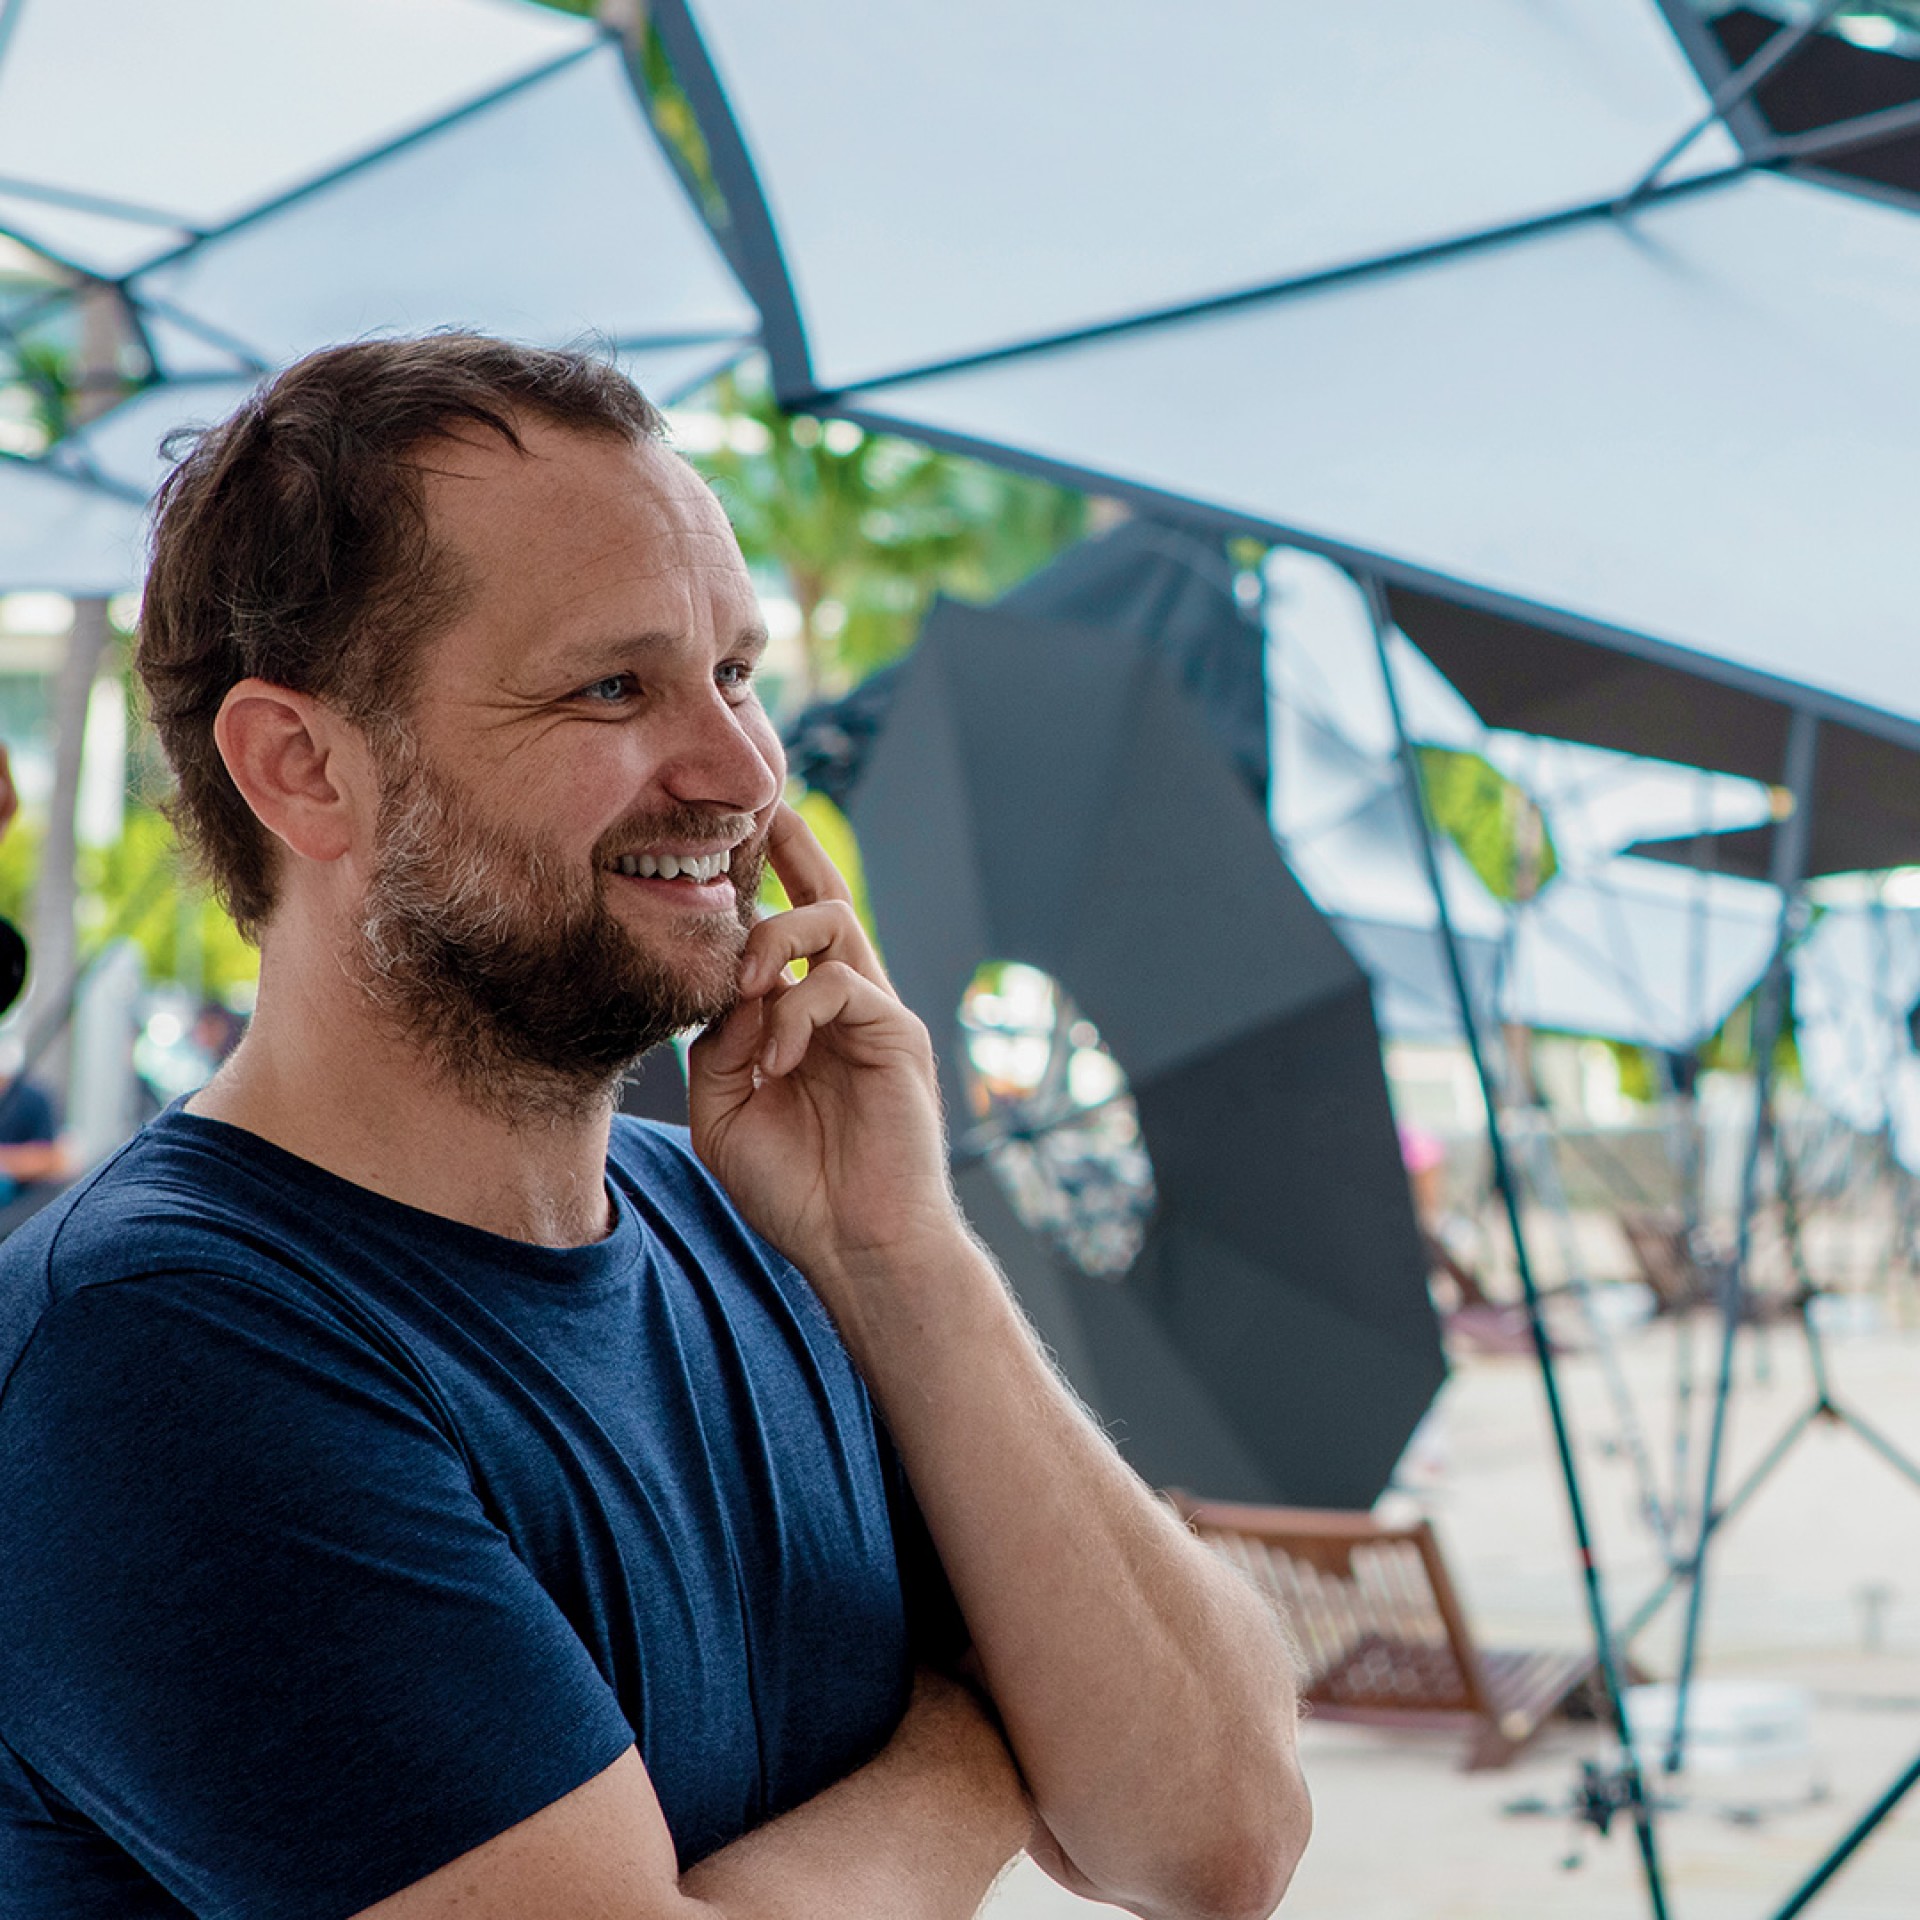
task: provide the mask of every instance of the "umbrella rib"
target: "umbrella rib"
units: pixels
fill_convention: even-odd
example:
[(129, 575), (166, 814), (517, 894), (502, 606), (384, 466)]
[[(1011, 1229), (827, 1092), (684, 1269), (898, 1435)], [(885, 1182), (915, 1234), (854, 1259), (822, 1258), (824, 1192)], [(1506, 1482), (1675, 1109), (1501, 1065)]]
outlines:
[[(1623, 919), (1614, 916), (1605, 918), (1605, 947), (1574, 928), (1547, 920), (1535, 921), (1544, 940), (1592, 966), (1604, 978), (1609, 976), (1636, 1003), (1638, 1011), (1650, 1026), (1665, 1026), (1665, 1015), (1673, 1010), (1661, 1006), (1646, 985), (1626, 937)], [(1601, 901), (1603, 915), (1606, 901), (1619, 902), (1625, 898), (1618, 888), (1600, 879), (1588, 881)]]
[(615, 352), (639, 351), (709, 345), (720, 346), (734, 346), (746, 344), (752, 336), (720, 328), (706, 328), (668, 332), (623, 335), (612, 338), (611, 345)]
[[(1596, 220), (1620, 217), (1619, 195), (1586, 202), (1222, 294), (1177, 303), (999, 346), (869, 375), (828, 388), (814, 388), (782, 397), (791, 408), (828, 407), (873, 388), (973, 371), (1054, 351), (1227, 313), (1439, 261)], [(1649, 190), (1640, 204), (1675, 199), (1731, 184), (1752, 170), (1752, 163), (1744, 158), (1724, 168)]]
[[(16, 338), (44, 317), (71, 303), (74, 296), (74, 289), (65, 285), (53, 285), (15, 309), (6, 317), (5, 330)], [(54, 260), (55, 265), (70, 266), (69, 262)], [(93, 276), (83, 275), (91, 284)]]
[(35, 471), (47, 475), (84, 496), (100, 491), (113, 491), (118, 497), (129, 498), (135, 503), (144, 502), (147, 496), (142, 492), (128, 497), (123, 490), (103, 483), (98, 485), (89, 477), (85, 477), (52, 462), (44, 456), (34, 457), (0, 451), (0, 472), (10, 468)]
[(1759, 157), (1768, 163), (1823, 158), (1830, 155), (1849, 153), (1899, 137), (1920, 128), (1920, 99), (1792, 135), (1777, 136)]
[(97, 491), (132, 506), (145, 506), (152, 500), (149, 490), (119, 479), (101, 468), (88, 452), (67, 450), (57, 443), (52, 452), (62, 454), (62, 463), (56, 464), (49, 458), (31, 464), (44, 464), (45, 469), (92, 491)]
[(183, 229), (198, 236), (203, 231), (179, 213), (112, 196), (97, 194), (13, 175), (0, 175), (0, 193), (71, 211), (93, 214), (141, 225)]
[(595, 28), (591, 41), (407, 130), (247, 210), (228, 221), (198, 233), (195, 238), (147, 262), (137, 271), (140, 276), (171, 265), (202, 247), (229, 237), (494, 107), (619, 44), (610, 30)]
[(150, 312), (190, 333), (208, 345), (232, 354), (244, 363), (241, 372), (265, 373), (273, 362), (258, 352), (248, 343), (163, 296), (159, 296), (142, 287), (136, 292), (130, 281), (125, 287), (130, 306)]
[(677, 339), (640, 337), (614, 340), (614, 353), (646, 351), (657, 347), (712, 346), (718, 356), (710, 361), (703, 358), (696, 373), (691, 376), (683, 376), (670, 387), (649, 392), (649, 397), (661, 405), (670, 407), (699, 390), (723, 372), (733, 367), (756, 343), (754, 336), (735, 334), (704, 334)]
[(798, 293), (768, 200), (742, 130), (690, 7), (681, 0), (655, 0), (650, 17), (667, 51), (675, 77), (686, 94), (703, 137), (737, 245), (723, 247), (760, 312), (763, 335), (778, 389), (789, 371), (796, 387), (804, 392), (813, 386), (810, 348), (800, 311)]

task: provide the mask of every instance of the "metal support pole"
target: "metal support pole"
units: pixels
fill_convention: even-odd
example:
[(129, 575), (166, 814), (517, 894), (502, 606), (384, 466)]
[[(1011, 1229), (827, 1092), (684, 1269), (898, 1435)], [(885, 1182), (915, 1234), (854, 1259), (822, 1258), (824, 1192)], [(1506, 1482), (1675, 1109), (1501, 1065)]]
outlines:
[(1707, 1547), (1717, 1522), (1714, 1506), (1732, 1388), (1736, 1341), (1744, 1303), (1759, 1168), (1770, 1124), (1773, 1059), (1784, 1015), (1789, 955), (1805, 913), (1802, 888), (1809, 859), (1819, 721), (1811, 712), (1796, 709), (1790, 718), (1783, 783), (1790, 797), (1791, 811), (1775, 826), (1770, 879), (1781, 895), (1779, 930), (1774, 952), (1760, 990), (1754, 1018), (1754, 1121), (1743, 1173), (1735, 1255), (1726, 1272), (1722, 1292), (1723, 1329), (1720, 1365), (1699, 1507), (1698, 1546), (1694, 1556), (1680, 1663), (1677, 1671), (1673, 1726), (1663, 1767), (1676, 1774), (1684, 1763), (1686, 1719), (1704, 1604)]
[(1658, 1540), (1663, 1557), (1672, 1561), (1677, 1538), (1674, 1521), (1661, 1495), (1616, 1341), (1594, 1299), (1594, 1290), (1573, 1230), (1571, 1211), (1547, 1126), (1549, 1117), (1544, 1106), (1535, 1105), (1516, 1114), (1519, 1147), (1529, 1188), (1548, 1208), (1559, 1231), (1561, 1261), (1567, 1289), (1581, 1306), (1620, 1432), (1620, 1444), (1637, 1482), (1641, 1512)]
[[(1730, 1521), (1744, 1506), (1820, 1413), (1819, 1407), (1809, 1407), (1797, 1415), (1715, 1515), (1705, 1533), (1716, 1532)], [(1622, 1646), (1630, 1646), (1661, 1610), (1677, 1587), (1695, 1576), (1706, 1543), (1704, 1534), (1696, 1543), (1694, 1554), (1673, 1563), (1654, 1589), (1626, 1619), (1617, 1636)]]
[(1850, 1857), (1920, 1779), (1920, 1757), (1917, 1757), (1816, 1868), (1774, 1916), (1774, 1920), (1793, 1920), (1828, 1883)]
[(1473, 998), (1452, 921), (1435, 844), (1437, 829), (1428, 812), (1417, 756), (1405, 726), (1389, 650), (1390, 618), (1379, 580), (1367, 575), (1360, 579), (1370, 616), (1381, 675), (1421, 855), (1436, 907), (1438, 928), (1473, 1067), (1487, 1107), (1494, 1178), (1505, 1210), (1574, 1531), (1599, 1672), (1623, 1756), (1622, 1777), (1654, 1920), (1668, 1920), (1664, 1883), (1659, 1863), (1652, 1812), (1627, 1723), (1620, 1664), (1608, 1620), (1601, 1579), (1538, 1287), (1532, 1272), (1519, 1199), (1501, 1133), (1499, 1097), (1482, 1049)]
[(1920, 1487), (1920, 1466), (1876, 1428), (1850, 1409), (1826, 1402), (1823, 1409), (1832, 1417), (1836, 1418), (1891, 1467), (1915, 1485)]

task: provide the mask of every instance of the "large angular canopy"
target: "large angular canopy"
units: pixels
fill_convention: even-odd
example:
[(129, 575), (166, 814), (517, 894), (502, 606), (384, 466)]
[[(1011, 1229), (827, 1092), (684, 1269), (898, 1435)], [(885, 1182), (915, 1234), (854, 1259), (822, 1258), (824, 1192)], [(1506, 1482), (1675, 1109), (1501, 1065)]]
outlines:
[(1200, 504), (1222, 520), (1326, 550), (1408, 586), (1569, 629), (1642, 657), (1690, 665), (1778, 695), (1806, 687), (1827, 715), (1920, 741), (1920, 689), (1904, 641), (1912, 619), (1911, 528), (1920, 522), (1920, 383), (1908, 348), (1920, 299), (1920, 217), (1797, 181), (1759, 176), (1646, 207), (1628, 219), (1591, 221), (1225, 312), (864, 392), (853, 409), (861, 418), (1025, 453), (1057, 471)]
[[(1654, 7), (1607, 0), (1374, 0), (1364, 8), (1293, 0), (1235, 0), (1172, 12), (1151, 0), (1087, 0), (1037, 7), (1015, 0), (933, 10), (860, 0), (797, 9), (778, 0), (670, 0), (655, 13), (704, 119), (736, 220), (757, 202), (749, 158), (776, 224), (760, 251), (754, 292), (792, 323), (769, 335), (781, 386), (829, 389), (1305, 277), (1610, 198), (1703, 107), (1700, 84)], [(1686, 156), (1696, 170), (1734, 157), (1718, 132)], [(1141, 419), (1158, 419), (1167, 396), (1142, 393)]]
[[(1780, 169), (1809, 149), (1783, 145), (1749, 103), (1716, 115), (1701, 74), (1727, 71), (1706, 27), (1682, 4), (1245, 5), (1177, 17), (1142, 3), (908, 14), (865, 0), (795, 11), (766, 0), (667, 0), (660, 12), (706, 120), (788, 398), (1118, 490), (1173, 513), (1310, 547), (1411, 589), (1799, 705), (1877, 737), (1920, 743), (1920, 681), (1910, 672), (1911, 530), (1920, 514), (1920, 373), (1909, 346), (1920, 295), (1920, 222), (1911, 206)], [(874, 141), (897, 117), (913, 126), (874, 167)]]
[(78, 348), (72, 291), (106, 285), (118, 292), (127, 334), (118, 357), (146, 384), (128, 420), (100, 426), (62, 455), (75, 470), (141, 495), (158, 475), (154, 447), (174, 425), (216, 417), (258, 376), (319, 345), (378, 332), (466, 326), (545, 343), (606, 340), (648, 390), (671, 399), (740, 354), (757, 320), (651, 127), (613, 33), (518, 0), (177, 0), (10, 0), (0, 11), (0, 229), (42, 257), (54, 290), (10, 311), (0, 350), (27, 338)]

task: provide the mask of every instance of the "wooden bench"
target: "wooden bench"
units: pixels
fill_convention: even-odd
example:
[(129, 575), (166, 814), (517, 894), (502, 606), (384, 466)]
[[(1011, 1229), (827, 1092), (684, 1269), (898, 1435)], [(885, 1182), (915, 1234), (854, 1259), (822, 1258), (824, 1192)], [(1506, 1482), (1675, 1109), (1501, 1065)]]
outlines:
[(1703, 1272), (1695, 1258), (1681, 1216), (1675, 1211), (1650, 1208), (1620, 1208), (1617, 1221), (1642, 1280), (1653, 1291), (1660, 1314), (1681, 1314), (1712, 1303), (1718, 1294), (1712, 1276)]
[(1285, 1619), (1303, 1657), (1305, 1695), (1316, 1717), (1392, 1726), (1467, 1725), (1471, 1732), (1462, 1764), (1469, 1770), (1505, 1765), (1558, 1709), (1596, 1711), (1597, 1665), (1592, 1653), (1477, 1648), (1429, 1522), (1388, 1526), (1363, 1513), (1205, 1502), (1177, 1493), (1168, 1496), (1198, 1536), (1248, 1576)]

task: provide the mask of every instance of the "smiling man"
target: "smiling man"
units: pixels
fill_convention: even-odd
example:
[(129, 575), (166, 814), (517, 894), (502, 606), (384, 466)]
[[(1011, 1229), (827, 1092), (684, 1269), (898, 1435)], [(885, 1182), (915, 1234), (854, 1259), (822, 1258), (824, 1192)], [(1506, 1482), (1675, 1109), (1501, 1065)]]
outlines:
[[(138, 659), (197, 853), (262, 958), (258, 1013), (232, 1061), (0, 1255), (0, 1883), (18, 1920), (178, 1916), (501, 1920), (968, 1916), (1023, 1845), (1065, 1884), (1148, 1915), (1264, 1916), (1306, 1836), (1288, 1662), (1272, 1617), (1151, 1499), (1060, 1385), (951, 1201), (928, 1036), (892, 993), (829, 861), (782, 800), (782, 754), (752, 685), (765, 636), (727, 521), (634, 388), (595, 360), (451, 335), (334, 349), (297, 365), (198, 443), (162, 491)], [(691, 1136), (612, 1117), (619, 1076), (641, 1051), (691, 1026)], [(756, 924), (753, 901), (769, 860), (795, 905)]]

